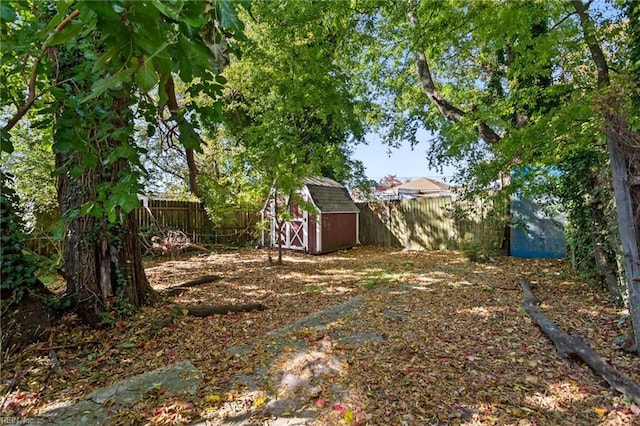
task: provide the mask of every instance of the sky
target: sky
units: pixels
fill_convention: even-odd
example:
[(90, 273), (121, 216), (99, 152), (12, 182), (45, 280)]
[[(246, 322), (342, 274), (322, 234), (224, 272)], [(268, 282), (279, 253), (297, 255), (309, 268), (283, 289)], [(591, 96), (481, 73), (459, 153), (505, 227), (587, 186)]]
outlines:
[(425, 131), (419, 131), (417, 137), (420, 142), (412, 148), (408, 142), (398, 149), (388, 147), (381, 142), (378, 135), (371, 133), (367, 134), (366, 139), (368, 145), (361, 144), (356, 146), (352, 158), (363, 162), (368, 178), (378, 181), (383, 177), (389, 175), (394, 175), (401, 180), (420, 177), (434, 178), (444, 181), (449, 181), (456, 171), (451, 167), (445, 167), (441, 173), (436, 170), (430, 170), (427, 158), (427, 152), (431, 135)]

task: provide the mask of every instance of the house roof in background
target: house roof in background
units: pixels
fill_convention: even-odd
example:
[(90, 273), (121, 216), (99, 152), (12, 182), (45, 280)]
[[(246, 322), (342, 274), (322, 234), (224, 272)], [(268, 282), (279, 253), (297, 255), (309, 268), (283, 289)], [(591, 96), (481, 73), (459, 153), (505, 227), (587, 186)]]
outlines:
[(451, 186), (443, 182), (434, 179), (421, 177), (394, 187), (390, 188), (389, 191), (399, 192), (397, 190), (417, 190), (421, 192), (424, 191), (447, 191), (451, 190)]
[(314, 203), (318, 207), (322, 213), (357, 213), (360, 211), (351, 198), (346, 188), (339, 183), (329, 178), (323, 177), (320, 178), (314, 177), (305, 179), (305, 184)]
[(417, 198), (434, 197), (447, 196), (451, 194), (453, 188), (449, 185), (435, 179), (421, 177), (413, 180), (390, 188), (381, 192), (384, 196), (402, 198)]

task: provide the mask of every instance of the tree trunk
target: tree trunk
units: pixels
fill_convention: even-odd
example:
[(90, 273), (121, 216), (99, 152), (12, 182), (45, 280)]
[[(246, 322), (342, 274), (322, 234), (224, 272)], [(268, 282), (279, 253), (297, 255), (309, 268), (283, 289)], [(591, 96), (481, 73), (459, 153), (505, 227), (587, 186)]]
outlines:
[[(201, 194), (197, 182), (198, 173), (199, 174), (195, 159), (195, 153), (193, 148), (189, 147), (185, 147), (185, 151), (188, 169), (189, 181), (189, 187), (193, 195), (200, 198)], [(168, 96), (167, 106), (171, 114), (176, 117), (180, 109), (176, 96), (173, 78), (170, 75), (164, 86)]]
[(613, 264), (608, 253), (598, 241), (597, 242), (595, 237), (593, 242), (594, 248), (594, 255), (596, 268), (597, 272), (601, 279), (605, 284), (611, 301), (617, 304), (621, 304), (622, 297), (618, 283), (618, 278)]
[[(282, 254), (283, 250), (282, 245), (282, 226), (284, 225), (284, 221), (277, 216), (279, 216), (278, 201), (278, 193), (276, 188), (273, 192), (274, 206), (273, 216), (273, 220), (275, 220), (275, 233), (278, 243), (278, 255), (276, 265), (282, 265)], [(269, 252), (269, 263), (272, 263), (271, 258)]]
[[(105, 219), (99, 219), (89, 215), (71, 219), (67, 225), (64, 248), (64, 269), (67, 286), (66, 292), (70, 299), (75, 310), (82, 321), (92, 326), (98, 326), (102, 320), (102, 313), (109, 307), (109, 299), (116, 296), (137, 307), (152, 303), (157, 297), (147, 279), (143, 268), (139, 245), (136, 221), (132, 214), (124, 215), (122, 223), (109, 224)], [(98, 183), (114, 183), (107, 180), (99, 179), (97, 170), (89, 170), (78, 178), (72, 178), (68, 172), (59, 177), (58, 193), (61, 215), (68, 218), (86, 202), (94, 201), (96, 195), (95, 188)], [(127, 167), (123, 159), (109, 167), (109, 175), (117, 176), (119, 171)], [(68, 158), (58, 153), (57, 160), (59, 164)]]
[[(64, 274), (67, 284), (66, 292), (72, 302), (72, 306), (83, 321), (94, 326), (100, 323), (101, 318), (100, 313), (104, 308), (103, 291), (99, 282), (99, 267), (104, 264), (98, 257), (102, 252), (100, 244), (95, 241), (95, 237), (91, 237), (95, 232), (97, 221), (93, 216), (84, 216), (72, 220), (67, 224), (64, 243)], [(96, 170), (90, 170), (78, 178), (72, 178), (68, 172), (58, 177), (58, 198), (61, 217), (69, 217), (70, 213), (78, 209), (87, 201), (95, 199)], [(57, 154), (55, 164), (59, 167), (68, 161), (68, 155)], [(104, 289), (110, 293), (111, 289)]]
[(606, 286), (611, 300), (615, 303), (620, 304), (623, 300), (622, 295), (621, 282), (619, 276), (625, 274), (620, 269), (616, 257), (616, 251), (610, 247), (619, 246), (620, 242), (616, 235), (612, 232), (612, 228), (606, 226), (608, 219), (605, 207), (610, 201), (610, 199), (604, 199), (610, 197), (612, 188), (599, 177), (601, 173), (599, 168), (595, 173), (592, 180), (587, 181), (593, 186), (586, 188), (590, 195), (586, 203), (588, 210), (592, 228), (592, 244), (594, 248), (594, 259), (597, 273), (602, 281)]
[[(634, 197), (636, 202), (635, 208), (639, 208), (638, 186), (635, 187), (636, 196), (632, 197), (631, 184), (628, 173), (631, 165), (637, 171), (637, 166), (628, 161), (628, 154), (621, 148), (624, 146), (623, 135), (630, 133), (616, 111), (618, 103), (614, 101), (611, 105), (605, 105), (606, 111), (604, 115), (608, 149), (610, 158), (617, 215), (622, 248), (626, 279), (629, 296), (629, 308), (631, 313), (635, 339), (636, 350), (640, 351), (640, 266), (638, 226), (635, 221), (634, 214)], [(572, 0), (573, 5), (579, 17), (584, 39), (588, 47), (597, 71), (597, 81), (600, 88), (610, 86), (609, 70), (606, 58), (596, 38), (595, 26), (588, 14), (586, 5), (580, 0)]]
[[(71, 101), (60, 102), (56, 118), (54, 137), (54, 148), (56, 152), (56, 167), (65, 167), (65, 172), (58, 176), (58, 198), (61, 216), (67, 220), (64, 247), (64, 273), (67, 283), (66, 292), (80, 319), (87, 324), (94, 327), (100, 324), (112, 298), (116, 296), (124, 303), (128, 303), (136, 307), (152, 303), (158, 297), (151, 287), (144, 272), (138, 239), (137, 224), (132, 214), (124, 215), (120, 221), (111, 224), (106, 218), (106, 211), (101, 211), (99, 217), (88, 214), (80, 217), (79, 212), (87, 203), (96, 202), (96, 210), (110, 208), (102, 200), (98, 203), (98, 187), (112, 187), (126, 177), (132, 177), (131, 167), (128, 160), (122, 158), (112, 160), (107, 157), (124, 143), (111, 136), (118, 130), (124, 131), (132, 125), (131, 98), (127, 90), (123, 89), (115, 96), (106, 93), (94, 103), (85, 116), (79, 115), (79, 108), (70, 106)], [(62, 49), (58, 53), (60, 71), (57, 77), (62, 81), (75, 78), (74, 69), (82, 61), (83, 55), (75, 50)], [(73, 96), (82, 97), (89, 83), (79, 80)], [(106, 123), (92, 108), (108, 111)], [(93, 166), (82, 163), (89, 155), (93, 156)], [(67, 147), (71, 143), (72, 149), (62, 149)]]

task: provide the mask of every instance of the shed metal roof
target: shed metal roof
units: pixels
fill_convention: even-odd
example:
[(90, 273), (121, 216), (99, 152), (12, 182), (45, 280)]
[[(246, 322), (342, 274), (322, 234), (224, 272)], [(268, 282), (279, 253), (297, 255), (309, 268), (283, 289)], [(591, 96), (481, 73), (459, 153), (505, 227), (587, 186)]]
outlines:
[(346, 188), (339, 183), (329, 178), (323, 177), (314, 177), (312, 178), (307, 178), (304, 182), (315, 205), (320, 209), (321, 213), (359, 213), (359, 210), (351, 198)]

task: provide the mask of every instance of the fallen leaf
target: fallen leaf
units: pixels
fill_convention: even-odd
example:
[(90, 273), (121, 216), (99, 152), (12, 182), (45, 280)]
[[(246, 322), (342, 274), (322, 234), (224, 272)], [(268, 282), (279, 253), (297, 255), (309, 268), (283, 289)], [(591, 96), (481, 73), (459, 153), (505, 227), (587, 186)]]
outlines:
[(222, 402), (222, 398), (220, 395), (216, 395), (211, 394), (207, 395), (206, 395), (204, 399), (206, 403), (213, 404), (219, 404)]
[(266, 403), (269, 399), (269, 398), (265, 396), (262, 396), (258, 398), (253, 402), (254, 407), (258, 408)]
[(593, 410), (597, 415), (602, 416), (606, 415), (608, 411), (608, 409), (599, 407), (594, 407)]
[(343, 415), (343, 419), (346, 424), (351, 424), (355, 419), (354, 413), (350, 410), (346, 410)]

